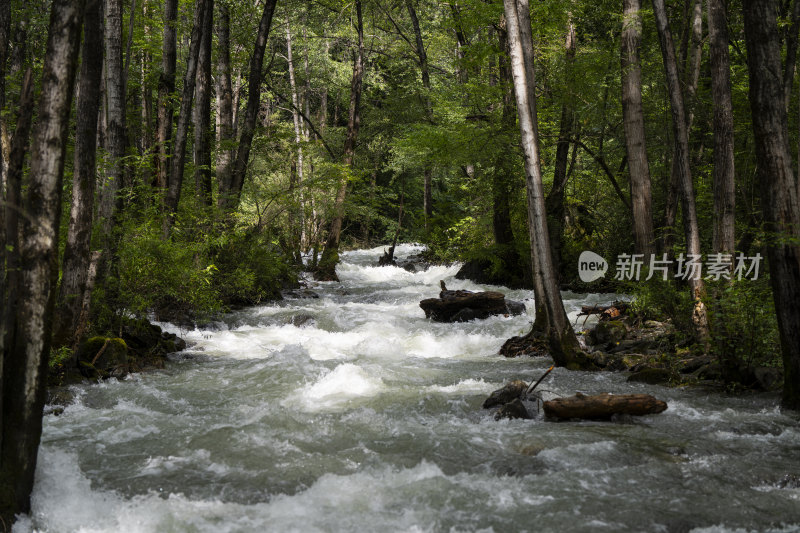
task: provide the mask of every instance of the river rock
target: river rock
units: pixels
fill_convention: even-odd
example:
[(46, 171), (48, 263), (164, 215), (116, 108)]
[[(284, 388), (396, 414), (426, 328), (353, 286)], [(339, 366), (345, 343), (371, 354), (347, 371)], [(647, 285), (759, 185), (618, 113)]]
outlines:
[(502, 293), (491, 291), (482, 292), (456, 291), (442, 290), (439, 298), (434, 298), (423, 300), (419, 304), (425, 313), (426, 317), (439, 322), (462, 322), (477, 319), (484, 319), (494, 315), (513, 315), (520, 314), (526, 310), (522, 302), (512, 302), (511, 306)]
[(630, 375), (627, 380), (629, 382), (637, 382), (649, 384), (663, 384), (668, 383), (673, 380), (674, 374), (670, 370), (662, 368), (646, 368)]
[(494, 415), (495, 420), (508, 419), (531, 419), (531, 417), (523, 403), (518, 397), (512, 401), (502, 406)]
[(490, 408), (505, 404), (521, 397), (523, 393), (527, 390), (528, 385), (524, 382), (520, 380), (515, 380), (510, 382), (500, 389), (493, 391), (483, 404), (483, 408)]
[(319, 295), (313, 291), (306, 289), (292, 289), (294, 290), (289, 290), (282, 293), (284, 298), (301, 299), (318, 299)]
[(124, 377), (130, 370), (128, 354), (128, 346), (122, 338), (96, 336), (89, 339), (79, 346), (76, 356), (79, 368), (83, 375), (92, 379), (97, 379), (111, 377)]

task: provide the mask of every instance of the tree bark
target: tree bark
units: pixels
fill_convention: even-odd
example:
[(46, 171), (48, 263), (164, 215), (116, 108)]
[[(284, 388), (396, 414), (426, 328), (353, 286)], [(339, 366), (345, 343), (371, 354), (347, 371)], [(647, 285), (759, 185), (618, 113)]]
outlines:
[(533, 45), (531, 36), (530, 14), (527, 0), (504, 0), (504, 9), (507, 22), (509, 46), (525, 166), (528, 204), (528, 224), (531, 243), (531, 261), (533, 266), (534, 288), (537, 310), (536, 322), (530, 335), (540, 333), (547, 339), (553, 359), (557, 365), (578, 369), (589, 365), (587, 359), (580, 349), (577, 339), (567, 317), (560, 294), (552, 259), (548, 233), (541, 173), (535, 93), (535, 76), (533, 66)]
[[(57, 303), (53, 345), (74, 347), (80, 339), (75, 337), (75, 332), (79, 330), (78, 323), (86, 289), (90, 259), (96, 172), (96, 143), (103, 61), (103, 3), (99, 1), (89, 2), (84, 18), (84, 36), (78, 94), (71, 209), (63, 260), (62, 277)], [(72, 363), (77, 363), (73, 357)]]
[(292, 44), (292, 39), (289, 16), (287, 11), (286, 20), (287, 58), (292, 104), (292, 114), (295, 136), (296, 158), (290, 178), (290, 199), (291, 205), (289, 209), (289, 232), (291, 239), (292, 256), (300, 260), (301, 265), (300, 239), (302, 220), (302, 210), (298, 207), (300, 203), (295, 197), (297, 188), (303, 184), (304, 176), (303, 145), (302, 147), (303, 135), (301, 121), (299, 113), (300, 105), (296, 83)]
[[(362, 91), (364, 50), (363, 21), (362, 19), (361, 0), (355, 0), (357, 40), (357, 49), (354, 55), (353, 70), (351, 85), (347, 135), (345, 139), (342, 164), (347, 168), (347, 174), (351, 172), (354, 165), (355, 148), (360, 124), (360, 104)], [(315, 277), (320, 280), (339, 280), (334, 269), (340, 260), (338, 251), (344, 214), (344, 205), (348, 184), (347, 175), (341, 177), (334, 203), (333, 215), (325, 247)]]
[(183, 87), (182, 96), (176, 128), (174, 151), (170, 167), (170, 176), (165, 199), (165, 213), (163, 229), (163, 236), (166, 240), (170, 234), (178, 208), (183, 179), (185, 162), (187, 138), (195, 86), (197, 67), (206, 14), (206, 10), (213, 7), (213, 0), (198, 0), (195, 5), (195, 10)]
[(224, 1), (218, 3), (219, 9), (219, 16), (217, 26), (218, 47), (217, 51), (218, 69), (218, 118), (219, 122), (218, 139), (217, 171), (218, 193), (218, 207), (224, 207), (227, 199), (231, 192), (231, 180), (232, 166), (235, 155), (235, 150), (233, 146), (235, 142), (235, 134), (233, 128), (233, 102), (231, 72), (230, 43), (230, 17), (228, 7)]
[(195, 183), (196, 193), (201, 203), (207, 206), (212, 206), (211, 157), (212, 133), (211, 126), (211, 72), (213, 29), (213, 0), (207, 9), (203, 19), (201, 40), (196, 75), (196, 100), (194, 112), (194, 145)]
[(734, 136), (729, 55), (728, 50), (727, 11), (723, 0), (707, 0), (707, 15), (709, 31), (712, 94), (714, 109), (713, 127), (714, 131), (713, 191), (714, 199), (713, 222), (713, 239), (712, 248), (715, 253), (732, 253), (735, 249), (735, 177), (734, 154)]
[(667, 404), (648, 394), (628, 394), (618, 395), (604, 394), (589, 396), (579, 393), (572, 397), (558, 398), (543, 403), (543, 409), (547, 417), (568, 419), (572, 418), (587, 419), (597, 419), (608, 418), (615, 414), (626, 414), (636, 416), (661, 413), (667, 409)]
[[(675, 146), (676, 150), (675, 157), (677, 166), (681, 197), (682, 212), (687, 254), (701, 256), (700, 241), (694, 191), (690, 167), (687, 120), (673, 43), (665, 8), (664, 0), (653, 0), (654, 13), (659, 36), (671, 105), (673, 129), (676, 141)], [(696, 303), (697, 320), (695, 322), (695, 334), (701, 341), (708, 338), (707, 321), (702, 301), (704, 286), (703, 280), (699, 276), (688, 280), (692, 296)]]
[[(555, 158), (553, 184), (550, 192), (547, 196), (545, 203), (548, 220), (549, 236), (555, 270), (559, 278), (562, 270), (562, 259), (561, 254), (563, 237), (565, 212), (564, 207), (565, 191), (568, 175), (567, 171), (570, 142), (575, 118), (573, 109), (567, 89), (562, 97), (564, 98), (561, 109), (560, 126)], [(565, 75), (569, 84), (576, 51), (576, 38), (574, 25), (570, 13), (568, 22), (565, 43)]]
[(100, 197), (98, 209), (98, 217), (101, 222), (103, 237), (108, 238), (112, 228), (117, 195), (123, 179), (123, 160), (125, 149), (125, 96), (123, 84), (122, 31), (122, 0), (105, 0), (105, 95), (106, 127), (105, 147), (108, 152), (108, 173), (103, 180), (99, 192)]
[(794, 80), (794, 76), (796, 68), (798, 41), (798, 33), (800, 30), (800, 1), (794, 0), (791, 17), (791, 22), (786, 40), (786, 61), (785, 61), (783, 82), (784, 90), (784, 103), (788, 114)]
[(771, 237), (767, 249), (771, 280), (780, 336), (784, 370), (783, 407), (795, 410), (800, 409), (800, 247), (797, 243), (800, 238), (800, 207), (792, 173), (792, 159), (789, 153), (787, 134), (787, 119), (782, 81), (776, 74), (780, 72), (781, 53), (779, 44), (775, 4), (772, 0), (744, 0), (743, 5), (744, 25), (750, 78), (749, 93), (752, 114), (762, 209), (765, 221), (765, 229)]
[(42, 414), (45, 398), (47, 365), (51, 335), (50, 329), (57, 275), (57, 259), (62, 183), (66, 145), (84, 2), (80, 0), (54, 0), (51, 6), (50, 24), (42, 71), (42, 81), (36, 131), (30, 154), (30, 176), (23, 220), (24, 236), (20, 250), (20, 296), (10, 334), (12, 342), (8, 344), (3, 377), (2, 445), (0, 449), (0, 517), (6, 525), (12, 525), (16, 513), (28, 513), (42, 426)]
[(641, 12), (641, 0), (623, 0), (623, 25), (621, 39), (621, 77), (623, 122), (630, 177), (630, 185), (634, 240), (636, 253), (644, 254), (646, 258), (655, 253), (653, 230), (650, 169), (646, 149), (646, 140), (642, 102), (640, 50), (642, 25)]
[[(688, 2), (686, 11), (688, 27), (681, 42), (680, 59), (676, 66), (679, 80), (683, 79), (685, 88), (684, 105), (687, 137), (693, 126), (694, 114), (694, 101), (699, 79), (702, 54), (702, 0), (694, 0), (691, 17), (688, 16)], [(680, 159), (678, 155), (679, 149), (675, 146), (673, 156), (669, 183), (667, 187), (667, 198), (665, 207), (664, 224), (663, 251), (671, 257), (675, 239), (675, 223), (677, 218), (678, 202), (681, 194)], [(691, 69), (687, 72), (683, 65), (690, 59)], [(690, 40), (692, 45), (691, 57), (689, 53), (689, 44)], [(677, 136), (673, 142), (679, 143)]]
[[(424, 92), (422, 99), (427, 119), (431, 123), (433, 123), (433, 108), (430, 96), (431, 87), (429, 69), (427, 54), (422, 37), (420, 26), (416, 11), (411, 0), (405, 0), (405, 5), (411, 21), (415, 36), (415, 47), (421, 72), (421, 76)], [(427, 231), (429, 221), (433, 214), (432, 205), (432, 171), (430, 163), (426, 162), (423, 171), (423, 211), (425, 222), (425, 228)]]
[(238, 205), (247, 169), (260, 103), (264, 53), (270, 30), (271, 23), (277, 0), (266, 0), (250, 63), (250, 69), (248, 83), (248, 97), (244, 117), (239, 129), (241, 133), (236, 158), (233, 169), (231, 193), (226, 202), (226, 207), (231, 210)]
[(178, 0), (164, 0), (164, 20), (161, 74), (159, 80), (157, 126), (158, 161), (155, 186), (162, 191), (167, 189), (169, 181), (169, 175), (173, 116), (174, 112), (173, 95), (175, 88), (176, 65), (177, 59), (177, 34), (176, 29)]

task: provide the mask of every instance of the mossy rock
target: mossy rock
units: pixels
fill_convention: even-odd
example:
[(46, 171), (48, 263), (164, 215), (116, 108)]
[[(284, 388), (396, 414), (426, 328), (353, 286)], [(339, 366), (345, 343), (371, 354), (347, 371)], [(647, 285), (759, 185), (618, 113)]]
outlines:
[(666, 384), (673, 380), (674, 375), (671, 370), (660, 368), (646, 368), (635, 373), (629, 376), (627, 380), (629, 382), (636, 382), (650, 384)]
[(615, 345), (625, 339), (628, 333), (628, 326), (621, 320), (608, 321), (600, 322), (590, 331), (588, 337), (589, 342), (593, 345)]
[(106, 337), (98, 336), (90, 338), (79, 347), (77, 355), (78, 364), (82, 374), (92, 378), (111, 376), (121, 377), (129, 372), (128, 346), (123, 339), (114, 337)]

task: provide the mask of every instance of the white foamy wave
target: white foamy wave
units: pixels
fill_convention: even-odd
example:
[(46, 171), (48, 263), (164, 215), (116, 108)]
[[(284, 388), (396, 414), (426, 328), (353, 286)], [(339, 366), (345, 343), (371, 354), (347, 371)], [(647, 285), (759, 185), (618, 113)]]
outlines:
[(435, 393), (451, 394), (473, 392), (490, 392), (500, 387), (499, 385), (485, 382), (484, 380), (466, 379), (454, 384), (445, 386), (439, 385), (434, 385), (425, 387), (425, 391)]
[(316, 410), (334, 408), (347, 405), (355, 399), (373, 397), (386, 388), (381, 379), (369, 375), (363, 368), (349, 363), (345, 363), (338, 366), (332, 371), (315, 382), (300, 389), (281, 403), (286, 407), (293, 405), (299, 400), (306, 410)]

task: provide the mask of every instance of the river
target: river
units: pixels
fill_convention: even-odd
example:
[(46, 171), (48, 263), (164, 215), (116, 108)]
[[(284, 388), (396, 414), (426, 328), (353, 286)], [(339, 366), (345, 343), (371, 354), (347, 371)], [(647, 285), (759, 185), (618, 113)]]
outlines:
[[(338, 269), (341, 282), (316, 284), (319, 299), (290, 299), (231, 313), (224, 322), (205, 330), (185, 331), (166, 325), (189, 341), (188, 351), (172, 357), (165, 370), (75, 388), (76, 401), (59, 416), (46, 414), (31, 514), (18, 521), (15, 531), (73, 532), (434, 531), (585, 531), (634, 532), (800, 531), (800, 419), (777, 408), (777, 394), (732, 397), (697, 389), (676, 389), (625, 382), (625, 374), (553, 371), (539, 387), (551, 395), (648, 392), (669, 403), (665, 413), (619, 422), (554, 422), (541, 419), (497, 422), (480, 406), (486, 396), (509, 380), (538, 378), (551, 363), (546, 359), (505, 359), (496, 354), (505, 338), (525, 332), (532, 318), (531, 292), (493, 288), (528, 304), (529, 315), (441, 325), (426, 320), (417, 302), (438, 295), (440, 279), (451, 289), (487, 289), (455, 278), (456, 267), (435, 266), (422, 273), (373, 266), (382, 249), (346, 252)], [(612, 296), (563, 294), (572, 320), (582, 304), (607, 302)], [(413, 254), (420, 248), (403, 244), (397, 255)]]

